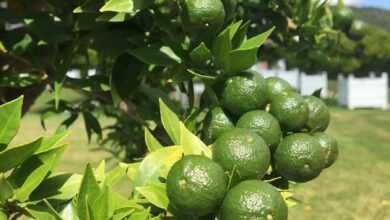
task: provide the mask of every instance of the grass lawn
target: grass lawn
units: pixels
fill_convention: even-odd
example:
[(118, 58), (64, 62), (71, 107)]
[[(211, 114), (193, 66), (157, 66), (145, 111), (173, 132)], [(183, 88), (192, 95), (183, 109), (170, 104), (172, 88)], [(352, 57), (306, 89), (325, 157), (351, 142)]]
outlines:
[[(332, 123), (328, 132), (338, 138), (340, 149), (340, 157), (335, 165), (322, 173), (320, 177), (309, 183), (296, 186), (296, 197), (305, 202), (291, 209), (289, 219), (296, 220), (381, 220), (390, 219), (390, 111), (370, 110), (363, 110), (351, 111), (332, 108)], [(86, 163), (91, 162), (95, 166), (99, 160), (103, 159), (109, 155), (103, 152), (90, 152), (91, 149), (97, 147), (96, 144), (88, 144), (82, 121), (78, 120), (71, 129), (71, 133), (67, 140), (70, 145), (58, 169), (62, 171), (82, 172)], [(15, 141), (19, 143), (31, 140), (36, 136), (50, 133), (60, 121), (59, 116), (48, 121), (48, 131), (44, 132), (39, 123), (39, 114), (28, 114), (23, 118), (20, 132)], [(122, 191), (126, 184), (120, 184), (117, 189)]]

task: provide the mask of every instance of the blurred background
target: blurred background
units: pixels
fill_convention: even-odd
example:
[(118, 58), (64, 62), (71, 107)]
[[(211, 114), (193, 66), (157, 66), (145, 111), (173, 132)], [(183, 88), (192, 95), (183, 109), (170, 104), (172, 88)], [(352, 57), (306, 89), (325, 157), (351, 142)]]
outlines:
[[(24, 115), (21, 128), (14, 144), (22, 143), (42, 134), (50, 134), (60, 129), (70, 128), (71, 133), (67, 140), (70, 146), (63, 159), (59, 169), (65, 171), (82, 172), (87, 160), (95, 164), (105, 158), (113, 164), (117, 161), (135, 161), (144, 154), (142, 126), (155, 127), (154, 133), (159, 134), (157, 99), (164, 98), (176, 112), (189, 116), (186, 110), (198, 102), (205, 87), (201, 80), (186, 82), (188, 76), (178, 77), (176, 73), (183, 73), (180, 66), (156, 64), (152, 58), (147, 59), (148, 68), (140, 67), (140, 61), (130, 58), (125, 65), (115, 67), (117, 57), (127, 48), (131, 49), (147, 44), (143, 41), (159, 41), (162, 35), (156, 26), (162, 29), (163, 23), (153, 23), (154, 17), (146, 12), (129, 19), (121, 11), (100, 13), (86, 1), (75, 16), (72, 12), (83, 1), (35, 1), (11, 0), (1, 1), (0, 20), (0, 102), (5, 102), (20, 95), (25, 95)], [(390, 130), (389, 91), (390, 55), (390, 0), (358, 0), (332, 1), (325, 5), (323, 1), (297, 0), (290, 12), (282, 1), (239, 1), (236, 17), (251, 20), (249, 33), (258, 33), (272, 26), (277, 26), (269, 41), (259, 51), (259, 60), (251, 69), (266, 77), (277, 76), (285, 79), (305, 96), (318, 91), (331, 108), (332, 120), (328, 132), (339, 140), (340, 157), (332, 168), (323, 172), (320, 178), (295, 188), (296, 196), (301, 202), (290, 211), (290, 219), (341, 220), (390, 220)], [(118, 96), (120, 100), (126, 97), (125, 105), (114, 105)], [(185, 89), (193, 85), (193, 95), (189, 96)], [(120, 77), (125, 71), (133, 73), (130, 78)], [(174, 12), (168, 12), (163, 16), (176, 16)], [(162, 0), (158, 7), (169, 6)], [(116, 87), (116, 97), (111, 90)], [(156, 77), (157, 72), (164, 77)], [(156, 53), (152, 50), (144, 53)]]

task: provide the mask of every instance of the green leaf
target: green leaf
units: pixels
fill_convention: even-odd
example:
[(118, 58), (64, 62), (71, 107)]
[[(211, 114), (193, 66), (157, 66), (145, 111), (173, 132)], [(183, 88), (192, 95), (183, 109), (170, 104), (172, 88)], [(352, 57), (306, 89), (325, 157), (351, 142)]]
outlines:
[(91, 164), (87, 164), (83, 177), (80, 188), (77, 201), (77, 211), (79, 218), (83, 220), (85, 219), (86, 220), (90, 219), (90, 215), (88, 207), (88, 204), (93, 204), (96, 200), (101, 191), (93, 173), (93, 171), (90, 165)]
[(45, 198), (47, 199), (64, 200), (68, 200), (74, 197), (77, 193), (81, 183), (82, 175), (77, 174), (64, 173), (66, 174), (60, 174), (50, 177), (46, 179), (34, 190), (30, 196), (30, 200), (34, 201), (41, 200)]
[(257, 53), (258, 49), (267, 39), (274, 29), (274, 27), (263, 33), (249, 39), (242, 43), (240, 47), (230, 52), (228, 57), (225, 61), (223, 68), (225, 72), (229, 73), (233, 73), (241, 71), (248, 69), (254, 65), (257, 61)]
[(148, 7), (149, 5), (153, 3), (153, 1), (149, 0), (108, 0), (102, 8), (100, 8), (100, 12), (105, 12), (109, 11), (116, 12), (122, 12), (129, 13), (133, 15), (137, 13), (141, 10)]
[(3, 43), (2, 42), (1, 40), (0, 42), (0, 53), (6, 53), (7, 51), (7, 50)]
[(160, 99), (159, 98), (160, 108), (161, 120), (164, 128), (174, 144), (179, 144), (180, 142), (180, 121), (176, 114), (170, 110), (168, 106)]
[(229, 27), (228, 27), (220, 33), (216, 38), (213, 44), (212, 52), (215, 58), (215, 60), (217, 67), (222, 68), (232, 48), (229, 32), (230, 32)]
[(42, 142), (42, 138), (39, 138), (39, 139), (27, 144), (9, 149), (0, 153), (0, 173), (5, 172), (11, 169), (15, 168), (22, 163), (32, 155), (41, 146)]
[(147, 155), (141, 163), (135, 175), (134, 174), (133, 186), (136, 187), (144, 186), (147, 184), (154, 182), (159, 182), (159, 177), (166, 177), (167, 174), (172, 165), (181, 158), (183, 154), (183, 150), (181, 146), (173, 146), (171, 147), (167, 147), (161, 148)]
[(152, 64), (162, 66), (166, 66), (173, 65), (179, 63), (181, 63), (181, 58), (177, 56), (171, 48), (166, 46), (154, 45), (150, 45), (150, 46), (142, 48), (133, 49), (129, 52), (143, 62), (148, 64)]
[(160, 143), (153, 135), (149, 130), (148, 128), (145, 128), (145, 135), (144, 133), (145, 142), (149, 152), (152, 152), (163, 147)]
[(90, 142), (92, 134), (94, 133), (98, 135), (98, 139), (102, 137), (102, 130), (99, 122), (94, 115), (89, 112), (84, 112), (82, 113), (83, 115), (84, 121), (87, 134), (88, 140)]
[(13, 196), (13, 189), (10, 183), (4, 178), (3, 174), (0, 174), (0, 203), (3, 203)]
[(93, 218), (95, 220), (106, 220), (111, 219), (114, 213), (113, 204), (111, 195), (111, 191), (109, 190), (108, 186), (104, 186), (104, 187), (101, 193), (96, 199), (92, 206), (92, 210)]
[(9, 180), (15, 190), (15, 198), (20, 201), (26, 201), (29, 197), (32, 192), (37, 188), (44, 179), (48, 173), (52, 170), (58, 161), (60, 156), (62, 155), (67, 145), (64, 145), (49, 151), (31, 157), (22, 164), (18, 169), (14, 170), (9, 178)]
[(132, 214), (131, 215), (128, 219), (129, 220), (147, 220), (150, 214), (150, 209), (146, 209), (146, 210), (137, 211)]
[(184, 154), (187, 155), (195, 154), (198, 155), (203, 155), (210, 158), (212, 154), (210, 149), (195, 135), (188, 130), (183, 123), (180, 123), (181, 133), (181, 139), (180, 143), (183, 148)]
[(205, 65), (209, 59), (211, 62), (212, 57), (212, 53), (211, 52), (207, 47), (204, 42), (201, 42), (198, 46), (191, 51), (189, 55), (193, 63), (197, 64), (198, 65)]
[(169, 202), (169, 200), (166, 191), (166, 184), (160, 183), (152, 183), (145, 186), (139, 187), (135, 189), (143, 196), (152, 204), (156, 206), (165, 210), (167, 210)]
[(53, 134), (52, 136), (46, 137), (43, 138), (39, 148), (33, 153), (36, 154), (37, 154), (45, 152), (54, 148), (58, 146), (69, 134), (69, 132), (67, 131), (64, 131)]
[(258, 48), (264, 43), (273, 31), (275, 28), (276, 27), (272, 27), (272, 28), (265, 32), (258, 35), (247, 40), (242, 44), (238, 50), (249, 50), (253, 49)]
[(243, 25), (242, 24), (235, 35), (232, 40), (232, 45), (233, 49), (235, 49), (241, 45), (245, 40), (246, 38), (247, 30), (250, 24), (250, 21), (246, 21)]
[(23, 96), (20, 96), (20, 97), (16, 99), (2, 105), (0, 105), (0, 151), (4, 150), (14, 137), (16, 135), (19, 128), (21, 115), (22, 111)]
[(318, 98), (322, 98), (321, 97), (322, 88), (321, 88), (319, 89), (318, 89), (312, 93), (312, 96), (314, 96)]
[(141, 164), (141, 162), (137, 162), (135, 163), (127, 164), (127, 171), (126, 171), (128, 178), (132, 181), (136, 178), (138, 171), (139, 168)]
[(26, 207), (28, 213), (36, 219), (55, 220), (62, 220), (62, 218), (56, 213), (54, 209), (48, 207), (44, 204), (40, 203), (41, 204), (31, 204)]
[(63, 82), (65, 81), (55, 81), (54, 84), (54, 97), (55, 105), (55, 109), (58, 110), (60, 101), (61, 99), (61, 94), (63, 86)]
[(106, 173), (105, 179), (104, 180), (104, 184), (110, 186), (116, 183), (126, 175), (127, 167), (127, 166), (121, 163), (113, 169)]
[(120, 13), (112, 12), (105, 12), (107, 13), (103, 13), (99, 16), (96, 19), (97, 22), (123, 22), (133, 17), (131, 15), (127, 13), (123, 13), (119, 12)]
[(141, 83), (140, 82), (139, 76), (141, 76), (142, 68), (145, 65), (133, 56), (129, 55), (127, 52), (117, 57), (114, 64), (110, 78), (111, 91), (113, 98), (117, 102), (119, 98), (124, 100), (128, 100), (133, 92), (136, 90)]
[(86, 0), (82, 5), (78, 7), (73, 10), (73, 13), (94, 13), (98, 12), (99, 8), (104, 4), (104, 1), (102, 0)]

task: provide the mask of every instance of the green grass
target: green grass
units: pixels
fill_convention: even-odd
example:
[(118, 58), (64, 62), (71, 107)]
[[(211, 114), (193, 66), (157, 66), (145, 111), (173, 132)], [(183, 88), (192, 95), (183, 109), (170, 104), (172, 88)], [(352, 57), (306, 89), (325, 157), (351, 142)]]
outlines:
[[(383, 220), (390, 219), (390, 111), (370, 110), (362, 110), (350, 111), (333, 107), (332, 112), (332, 122), (328, 132), (338, 138), (340, 150), (340, 157), (334, 166), (324, 171), (318, 178), (311, 182), (296, 186), (295, 196), (304, 202), (290, 209), (290, 219), (295, 220)], [(101, 160), (109, 156), (106, 152), (91, 152), (91, 149), (98, 147), (95, 143), (88, 144), (82, 120), (78, 120), (71, 129), (71, 133), (67, 139), (69, 146), (59, 167), (60, 171), (82, 172), (88, 161), (95, 165)], [(49, 120), (47, 124), (49, 129), (45, 132), (39, 125), (39, 116), (35, 114), (27, 114), (22, 121), (22, 126), (15, 142), (19, 143), (31, 140), (38, 135), (49, 134), (54, 130), (60, 120), (59, 116)], [(122, 183), (117, 189), (123, 192), (127, 185)]]

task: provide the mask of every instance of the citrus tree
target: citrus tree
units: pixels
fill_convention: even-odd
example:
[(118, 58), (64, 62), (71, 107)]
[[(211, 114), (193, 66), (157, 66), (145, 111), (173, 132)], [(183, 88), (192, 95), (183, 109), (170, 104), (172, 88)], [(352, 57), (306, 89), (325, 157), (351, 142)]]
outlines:
[[(174, 145), (165, 146), (146, 129), (144, 137), (148, 152), (141, 161), (130, 163), (121, 163), (107, 172), (104, 160), (95, 168), (87, 165), (83, 175), (68, 173), (58, 173), (53, 171), (66, 147), (62, 142), (68, 132), (57, 132), (49, 137), (39, 138), (29, 143), (14, 147), (8, 146), (18, 131), (22, 109), (23, 96), (0, 106), (0, 220), (26, 218), (30, 219), (77, 220), (94, 220), (121, 219), (140, 220), (187, 219), (230, 220), (261, 219), (288, 220), (288, 207), (294, 206), (297, 202), (292, 196), (290, 184), (305, 183), (319, 176), (336, 161), (338, 154), (337, 140), (324, 132), (330, 121), (329, 111), (323, 101), (314, 96), (301, 97), (293, 91), (286, 81), (278, 78), (268, 81), (261, 78), (256, 79), (250, 72), (241, 76), (264, 89), (267, 98), (265, 102), (269, 107), (253, 107), (250, 103), (260, 103), (257, 99), (246, 100), (242, 103), (236, 103), (235, 108), (243, 110), (234, 114), (239, 117), (237, 125), (232, 127), (222, 123), (220, 119), (231, 120), (231, 116), (223, 112), (233, 105), (223, 105), (216, 120), (210, 120), (212, 127), (204, 132), (212, 132), (213, 145), (206, 145), (204, 141), (189, 130), (183, 121), (160, 99), (159, 106), (163, 127)], [(125, 178), (128, 182), (127, 186), (132, 194), (127, 197), (117, 191), (115, 185), (120, 180)], [(242, 90), (235, 95), (258, 92), (255, 88), (248, 91)], [(226, 82), (239, 80), (234, 76)], [(246, 109), (241, 108), (243, 103)], [(229, 91), (226, 87), (224, 93)]]
[[(37, 0), (31, 1), (17, 0), (3, 1), (1, 12), (1, 64), (3, 73), (1, 77), (1, 101), (7, 101), (24, 93), (25, 97), (23, 113), (27, 111), (38, 96), (49, 86), (53, 99), (42, 114), (42, 122), (51, 115), (66, 113), (68, 117), (59, 127), (69, 127), (79, 116), (84, 119), (88, 138), (96, 134), (104, 147), (118, 157), (131, 160), (144, 154), (146, 148), (143, 142), (143, 127), (147, 127), (166, 144), (170, 143), (158, 120), (158, 98), (162, 98), (196, 134), (202, 125), (198, 123), (211, 106), (219, 92), (216, 85), (230, 76), (249, 68), (257, 61), (258, 47), (264, 46), (260, 54), (260, 59), (271, 63), (281, 58), (298, 57), (304, 61), (309, 51), (320, 50), (333, 44), (330, 37), (335, 34), (332, 28), (332, 14), (329, 5), (321, 1), (311, 0), (288, 1), (270, 0), (264, 1), (208, 0), (179, 1), (163, 0), (148, 1), (132, 0), (96, 0), (74, 1)], [(185, 107), (171, 100), (169, 94), (177, 88), (189, 97), (189, 106)], [(195, 101), (193, 85), (196, 81), (203, 81), (207, 88), (200, 103)], [(82, 100), (70, 101), (63, 98), (62, 92), (65, 87), (83, 95)], [(114, 123), (103, 128), (100, 124), (97, 115), (103, 115), (113, 119)], [(74, 77), (65, 74), (71, 69), (80, 69), (80, 74)], [(89, 69), (96, 70), (95, 74), (88, 74)]]

